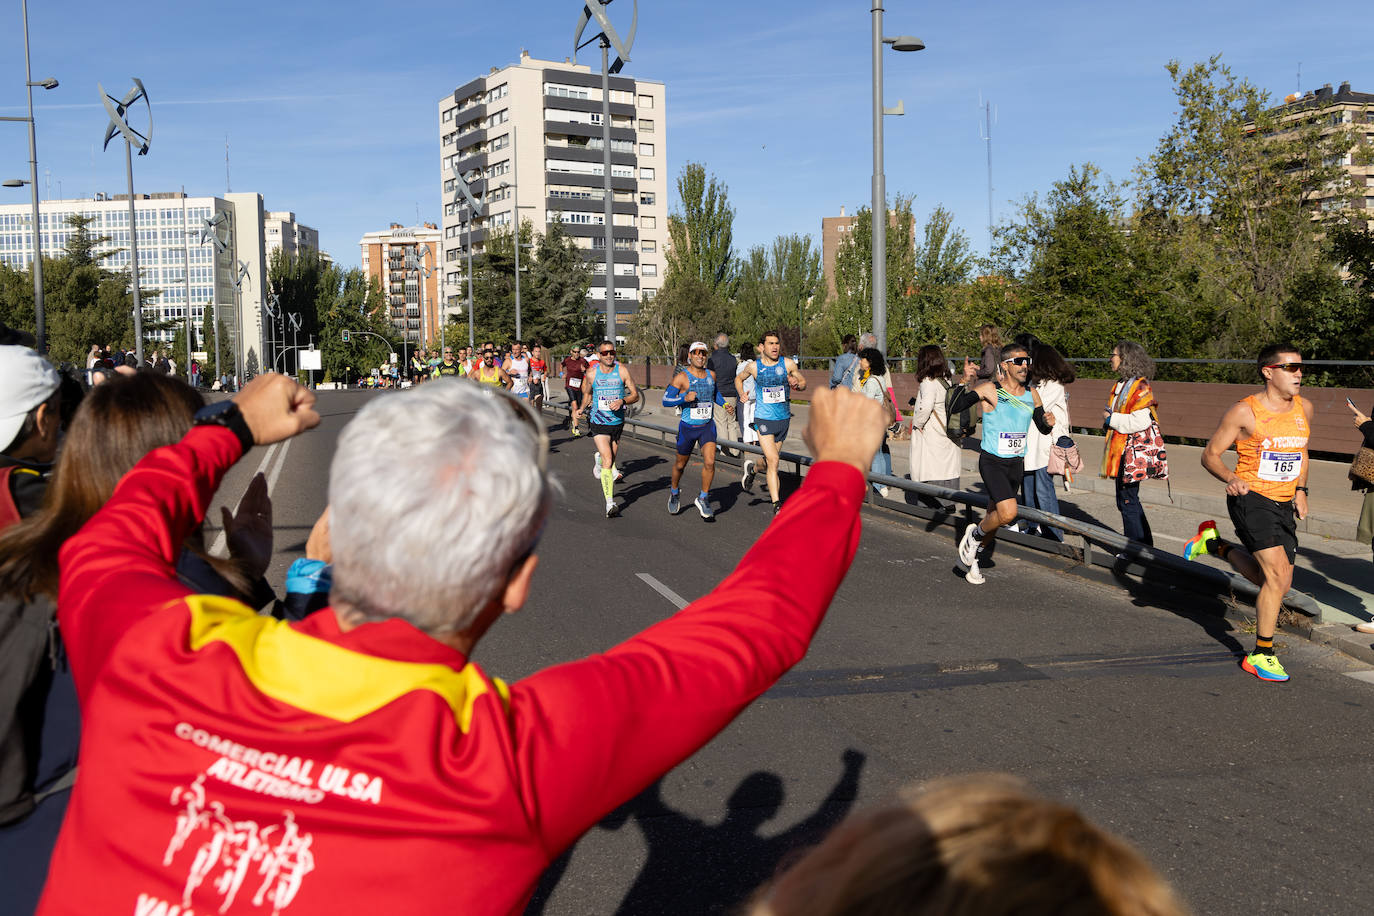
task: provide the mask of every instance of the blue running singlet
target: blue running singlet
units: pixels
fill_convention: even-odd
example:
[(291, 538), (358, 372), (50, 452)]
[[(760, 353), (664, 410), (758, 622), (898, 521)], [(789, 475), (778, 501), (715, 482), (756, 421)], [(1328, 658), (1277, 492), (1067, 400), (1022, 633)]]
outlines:
[(760, 357), (756, 362), (756, 399), (755, 420), (785, 420), (790, 418), (790, 389), (784, 357), (780, 357), (778, 361), (772, 365), (767, 365)]
[(998, 406), (995, 410), (983, 412), (981, 448), (986, 454), (1008, 459), (1023, 457), (1025, 453), (1028, 433), (1032, 421), (1034, 406), (1032, 393), (1028, 390), (1020, 397), (1012, 395), (1003, 388), (997, 387)]
[(681, 424), (696, 427), (713, 422), (713, 408), (717, 385), (708, 369), (704, 378), (699, 378), (689, 371), (685, 372), (689, 380), (689, 390), (695, 392), (697, 396), (695, 402), (682, 404)]
[(626, 398), (625, 386), (619, 371), (619, 363), (615, 364), (610, 372), (604, 372), (599, 362), (596, 366), (592, 384), (592, 407), (590, 423), (607, 426), (614, 425), (623, 425), (624, 405), (612, 411), (607, 405), (613, 400)]

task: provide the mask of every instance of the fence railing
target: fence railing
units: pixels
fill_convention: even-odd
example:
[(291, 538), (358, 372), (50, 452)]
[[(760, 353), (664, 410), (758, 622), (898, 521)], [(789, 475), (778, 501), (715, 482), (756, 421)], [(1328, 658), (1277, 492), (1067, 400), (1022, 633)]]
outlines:
[[(1207, 590), (1226, 595), (1240, 595), (1254, 603), (1260, 589), (1244, 577), (1197, 563), (1129, 539), (1116, 531), (1069, 517), (1018, 505), (1018, 518), (1065, 531), (1077, 540), (1077, 545), (1021, 534), (1007, 527), (998, 532), (998, 538), (1032, 550), (1061, 556), (1083, 565), (1113, 568), (1123, 564), (1127, 573), (1133, 567), (1189, 578)], [(887, 486), (920, 497), (963, 505), (963, 513), (950, 507), (941, 508), (882, 498), (867, 486), (868, 502), (883, 508), (958, 528), (961, 519), (972, 524), (972, 508), (987, 509), (988, 499), (984, 494), (951, 489), (895, 476), (866, 473), (867, 483)], [(667, 444), (676, 440), (677, 430), (628, 415), (624, 423), (637, 438)], [(1284, 605), (1320, 623), (1322, 619), (1321, 607), (1309, 595), (1292, 589), (1284, 597)], [(780, 462), (792, 466), (793, 474), (801, 479), (813, 462), (812, 457), (782, 450)], [(718, 439), (718, 461), (724, 448), (762, 456), (762, 449), (756, 445), (723, 438)], [(564, 411), (546, 404), (544, 411), (560, 414)]]

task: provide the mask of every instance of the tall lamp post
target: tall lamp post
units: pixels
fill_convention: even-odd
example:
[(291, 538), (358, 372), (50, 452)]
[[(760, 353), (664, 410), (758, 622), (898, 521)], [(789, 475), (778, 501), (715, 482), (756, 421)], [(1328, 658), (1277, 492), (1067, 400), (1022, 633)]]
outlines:
[(887, 354), (887, 314), (886, 245), (887, 213), (883, 156), (883, 115), (904, 115), (904, 107), (900, 99), (896, 107), (886, 108), (883, 104), (883, 79), (882, 44), (890, 44), (895, 50), (908, 52), (922, 50), (925, 46), (921, 40), (912, 36), (884, 37), (882, 25), (883, 11), (882, 0), (871, 0), (872, 28), (873, 134), (872, 218), (872, 328), (880, 353)]
[[(616, 338), (616, 309), (614, 291), (614, 242), (610, 104), (609, 99), (609, 75), (620, 71), (630, 59), (630, 53), (637, 30), (638, 8), (634, 0), (634, 13), (630, 29), (623, 42), (606, 14), (605, 8), (612, 0), (585, 0), (574, 38), (574, 64), (577, 50), (594, 41), (599, 41), (602, 61), (603, 170), (604, 186), (606, 324), (605, 339), (613, 342)], [(581, 42), (582, 31), (593, 19), (600, 31), (585, 42)], [(613, 64), (608, 60), (609, 50), (613, 45), (618, 56)]]
[(454, 181), (454, 195), (452, 201), (453, 206), (466, 210), (467, 216), (465, 223), (465, 243), (467, 267), (466, 285), (467, 289), (467, 307), (469, 330), (469, 347), (475, 348), (475, 323), (473, 307), (473, 286), (472, 267), (471, 224), (479, 205), (471, 190), (467, 180), (455, 163), (453, 167)]
[(32, 87), (37, 86), (49, 91), (60, 84), (53, 77), (34, 82), (31, 75), (27, 10), (27, 0), (21, 0), (24, 37), (25, 65), (28, 113), (27, 117), (0, 117), (0, 121), (27, 122), (28, 128), (30, 177), (28, 181), (10, 180), (3, 182), (5, 187), (19, 187), (26, 183), (30, 186), (31, 192), (33, 244), (33, 268), (36, 344), (38, 352), (46, 353), (46, 330), (42, 274), (41, 235), (36, 157), (36, 133), (34, 117)]
[[(218, 210), (212, 218), (202, 218), (203, 225), (199, 231), (199, 244), (203, 246), (208, 242), (212, 245), (215, 257), (227, 251), (229, 238), (226, 212)], [(210, 304), (212, 315), (212, 329), (215, 345), (215, 378), (219, 379), (222, 375), (221, 362), (220, 320), (218, 308), (217, 283), (212, 288), (212, 300)], [(225, 234), (221, 236), (220, 231), (223, 227)]]
[(243, 377), (245, 372), (243, 349), (243, 331), (241, 290), (243, 282), (249, 278), (249, 268), (246, 262), (238, 260), (233, 282), (235, 293), (236, 315), (240, 317), (236, 324), (237, 329), (236, 338), (236, 386), (241, 386), (246, 381)]
[[(427, 315), (425, 289), (426, 281), (435, 272), (435, 267), (426, 266), (425, 260), (427, 256), (434, 260), (431, 254), (427, 242), (417, 238), (417, 249), (415, 259), (415, 267), (419, 289), (419, 300), (423, 328), (428, 317)], [(446, 346), (442, 319), (440, 323), (441, 347)], [(403, 338), (408, 338), (408, 328)]]
[[(133, 78), (134, 86), (120, 101), (108, 95), (98, 82), (102, 103), (110, 117), (110, 122), (107, 126), (103, 148), (107, 150), (109, 142), (117, 135), (121, 135), (126, 143), (126, 168), (128, 187), (130, 222), (131, 283), (133, 298), (137, 361), (142, 367), (144, 356), (141, 305), (137, 251), (137, 228), (133, 186), (132, 159), (132, 147), (136, 144), (140, 146), (139, 155), (146, 155), (149, 149), (152, 127), (150, 103), (144, 86), (139, 78)], [(144, 101), (148, 116), (148, 134), (143, 134), (131, 127), (125, 118), (129, 108), (140, 100)]]

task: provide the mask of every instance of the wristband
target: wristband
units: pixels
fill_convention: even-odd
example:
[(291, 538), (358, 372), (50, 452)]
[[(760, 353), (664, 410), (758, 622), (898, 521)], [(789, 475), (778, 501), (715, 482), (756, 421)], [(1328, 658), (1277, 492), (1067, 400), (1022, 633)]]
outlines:
[(228, 429), (235, 434), (241, 445), (243, 454), (247, 454), (254, 446), (254, 437), (236, 402), (231, 399), (227, 399), (203, 406), (195, 412), (192, 426), (221, 426)]
[(1297, 486), (1294, 491), (1300, 491), (1304, 493), (1309, 493), (1309, 488), (1306, 486)]

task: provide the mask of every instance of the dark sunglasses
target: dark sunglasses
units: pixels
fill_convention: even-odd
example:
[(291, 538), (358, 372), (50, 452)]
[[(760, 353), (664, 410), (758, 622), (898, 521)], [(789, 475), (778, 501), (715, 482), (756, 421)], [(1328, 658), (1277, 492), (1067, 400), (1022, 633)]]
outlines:
[(1024, 356), (1005, 360), (1003, 361), (1018, 366), (1028, 366), (1032, 364), (1032, 358)]
[(611, 349), (599, 351), (599, 355), (603, 356), (608, 355), (615, 355), (617, 350)]
[(1303, 363), (1299, 362), (1285, 362), (1287, 363), (1274, 364), (1264, 367), (1270, 369), (1280, 369), (1289, 372), (1299, 373), (1303, 371)]

